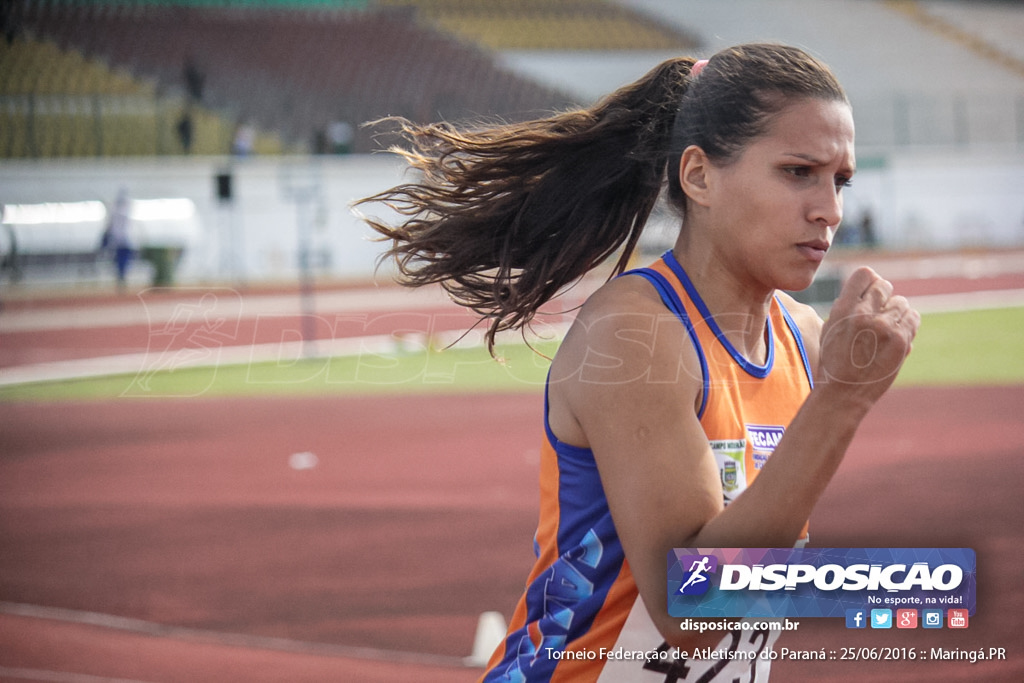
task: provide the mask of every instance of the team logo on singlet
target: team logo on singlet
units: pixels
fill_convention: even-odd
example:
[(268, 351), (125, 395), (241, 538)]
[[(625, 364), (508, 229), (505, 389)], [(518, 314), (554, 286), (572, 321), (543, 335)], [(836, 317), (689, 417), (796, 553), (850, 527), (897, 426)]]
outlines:
[(746, 444), (746, 439), (732, 439), (730, 440), (711, 440), (710, 444), (716, 460), (720, 475), (723, 492), (724, 501), (727, 505), (746, 488), (747, 482), (745, 458)]
[(736, 489), (738, 482), (738, 467), (736, 461), (729, 460), (724, 462), (721, 471), (721, 481), (724, 489), (732, 491)]
[(752, 457), (755, 469), (760, 470), (765, 464), (784, 434), (785, 428), (781, 426), (770, 426), (747, 424), (746, 429), (752, 448)]

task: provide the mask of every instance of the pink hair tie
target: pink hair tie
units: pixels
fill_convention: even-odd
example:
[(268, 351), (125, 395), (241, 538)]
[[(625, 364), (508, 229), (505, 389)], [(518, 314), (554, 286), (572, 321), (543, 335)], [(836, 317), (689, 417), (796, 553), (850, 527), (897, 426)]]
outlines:
[(709, 60), (703, 59), (694, 63), (690, 71), (690, 77), (696, 77), (707, 64)]

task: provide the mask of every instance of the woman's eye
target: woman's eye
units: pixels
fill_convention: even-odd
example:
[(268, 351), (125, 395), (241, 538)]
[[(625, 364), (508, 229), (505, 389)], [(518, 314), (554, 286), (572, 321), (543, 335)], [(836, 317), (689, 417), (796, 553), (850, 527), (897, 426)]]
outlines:
[(837, 176), (835, 179), (835, 184), (837, 188), (848, 188), (852, 186), (852, 179), (848, 177), (844, 176)]
[(786, 172), (794, 176), (799, 177), (808, 177), (810, 174), (810, 168), (806, 166), (793, 166), (785, 168)]

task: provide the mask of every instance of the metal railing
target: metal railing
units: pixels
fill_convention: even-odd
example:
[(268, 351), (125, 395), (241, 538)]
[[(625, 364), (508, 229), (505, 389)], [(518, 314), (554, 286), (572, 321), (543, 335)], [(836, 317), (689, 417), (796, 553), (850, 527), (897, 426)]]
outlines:
[(936, 147), (1013, 147), (1024, 149), (1024, 89), (1017, 92), (974, 94), (953, 93), (937, 95), (898, 93), (881, 96), (855, 98), (854, 105), (858, 146), (877, 148)]
[[(0, 95), (0, 158), (33, 158), (180, 155), (188, 152), (198, 154), (229, 154), (235, 133), (235, 123), (204, 108), (188, 106), (182, 99), (143, 95), (26, 95)], [(953, 94), (938, 96), (903, 94), (856, 99), (854, 103), (858, 147), (879, 154), (891, 149), (943, 147), (1014, 149), (1024, 150), (1024, 91), (972, 96)], [(269, 153), (281, 152), (280, 143), (264, 136), (256, 152)], [(189, 141), (183, 136), (182, 123), (187, 114), (190, 123)]]

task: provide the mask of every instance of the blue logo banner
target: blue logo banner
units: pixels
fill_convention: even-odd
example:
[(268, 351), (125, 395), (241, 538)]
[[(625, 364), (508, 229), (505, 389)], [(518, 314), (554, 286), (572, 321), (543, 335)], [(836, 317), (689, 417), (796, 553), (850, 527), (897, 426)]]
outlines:
[(674, 617), (850, 617), (852, 610), (941, 609), (965, 609), (973, 617), (976, 604), (976, 554), (969, 548), (690, 548), (674, 549), (668, 555), (668, 614)]

